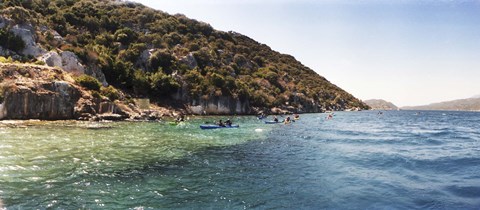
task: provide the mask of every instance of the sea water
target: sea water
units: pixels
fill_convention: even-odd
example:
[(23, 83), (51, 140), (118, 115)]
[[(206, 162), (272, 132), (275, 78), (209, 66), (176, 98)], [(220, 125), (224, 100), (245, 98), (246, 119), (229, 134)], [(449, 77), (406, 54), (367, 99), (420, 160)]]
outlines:
[(159, 122), (134, 122), (100, 123), (68, 121), (52, 122), (16, 122), (0, 126), (0, 201), (6, 209), (167, 209), (175, 208), (190, 209), (480, 209), (480, 112), (443, 112), (387, 111), (380, 114), (374, 111), (336, 112), (332, 119), (326, 119), (327, 114), (305, 114), (293, 124), (266, 124), (252, 116), (232, 117), (235, 124), (241, 124), (239, 129), (200, 130), (198, 126), (206, 121), (212, 122), (223, 117), (194, 118), (177, 126)]

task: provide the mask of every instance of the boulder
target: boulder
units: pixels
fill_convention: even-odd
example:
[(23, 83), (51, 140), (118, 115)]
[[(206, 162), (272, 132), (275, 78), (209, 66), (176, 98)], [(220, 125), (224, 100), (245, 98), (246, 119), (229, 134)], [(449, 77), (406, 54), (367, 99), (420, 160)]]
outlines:
[(68, 51), (64, 51), (60, 53), (60, 54), (62, 61), (62, 66), (61, 66), (64, 70), (68, 72), (80, 74), (84, 74), (85, 72), (85, 67), (80, 63), (79, 59), (75, 53)]
[(57, 52), (51, 51), (46, 53), (39, 57), (39, 60), (44, 61), (48, 66), (55, 67), (60, 67), (66, 71), (72, 73), (80, 74), (84, 74), (85, 72), (85, 68), (81, 63), (79, 60), (78, 56), (76, 55), (72, 52), (68, 51), (64, 51), (59, 54)]
[(30, 55), (34, 57), (37, 57), (42, 55), (46, 53), (47, 51), (40, 47), (36, 42), (35, 31), (33, 27), (29, 24), (23, 24), (21, 25), (17, 25), (13, 26), (10, 30), (12, 32), (16, 35), (20, 37), (21, 37), (25, 44), (25, 47), (22, 52), (23, 55)]
[(45, 54), (44, 54), (38, 58), (40, 60), (44, 62), (45, 62), (46, 65), (53, 67), (62, 67), (62, 59), (60, 55), (56, 52), (52, 51)]

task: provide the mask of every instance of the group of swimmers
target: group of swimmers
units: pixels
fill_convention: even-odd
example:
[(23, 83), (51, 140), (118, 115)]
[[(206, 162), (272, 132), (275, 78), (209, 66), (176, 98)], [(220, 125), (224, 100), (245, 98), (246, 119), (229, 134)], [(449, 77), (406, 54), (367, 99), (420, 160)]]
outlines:
[[(293, 121), (292, 118), (289, 116), (288, 116), (281, 122), (284, 122), (286, 124), (293, 122), (294, 122), (294, 120), (297, 120), (301, 117), (297, 114), (294, 114), (293, 116)], [(273, 121), (278, 123), (279, 121), (277, 116), (274, 116)]]

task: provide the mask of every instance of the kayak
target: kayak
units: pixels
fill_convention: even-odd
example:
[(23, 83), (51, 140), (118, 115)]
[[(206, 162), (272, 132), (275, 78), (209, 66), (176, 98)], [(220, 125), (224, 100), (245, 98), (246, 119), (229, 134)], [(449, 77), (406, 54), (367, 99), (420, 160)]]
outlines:
[(200, 128), (203, 129), (212, 129), (227, 128), (239, 128), (239, 125), (224, 126), (214, 125), (200, 125)]
[(293, 119), (295, 120), (299, 120), (301, 118), (299, 117), (295, 118)]
[(273, 124), (282, 123), (282, 121), (277, 121), (279, 122), (273, 121), (264, 121), (265, 124)]

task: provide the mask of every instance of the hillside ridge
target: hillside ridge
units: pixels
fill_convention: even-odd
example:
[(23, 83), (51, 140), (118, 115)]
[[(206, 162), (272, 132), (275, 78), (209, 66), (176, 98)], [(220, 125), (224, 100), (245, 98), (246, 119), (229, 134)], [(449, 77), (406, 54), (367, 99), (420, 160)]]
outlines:
[(398, 107), (392, 103), (382, 99), (371, 99), (363, 101), (365, 103), (373, 109), (376, 110), (398, 110)]
[(0, 16), (0, 35), (8, 39), (9, 43), (0, 43), (0, 55), (13, 61), (28, 62), (59, 67), (76, 76), (86, 74), (95, 78), (105, 87), (110, 86), (124, 93), (116, 100), (130, 100), (134, 98), (147, 98), (159, 105), (182, 109), (194, 114), (254, 114), (260, 112), (272, 113), (274, 109), (286, 112), (321, 112), (329, 110), (355, 110), (368, 109), (367, 105), (299, 62), (293, 56), (279, 53), (271, 48), (237, 32), (224, 32), (213, 29), (209, 24), (191, 19), (179, 14), (173, 15), (132, 2), (109, 0), (64, 0), (50, 1), (32, 0), (30, 1), (4, 1), (0, 6), (3, 12)]
[(462, 111), (480, 111), (480, 98), (473, 97), (473, 98), (460, 99), (454, 100), (435, 103), (419, 106), (410, 106), (402, 107), (402, 109), (411, 110), (441, 110)]

